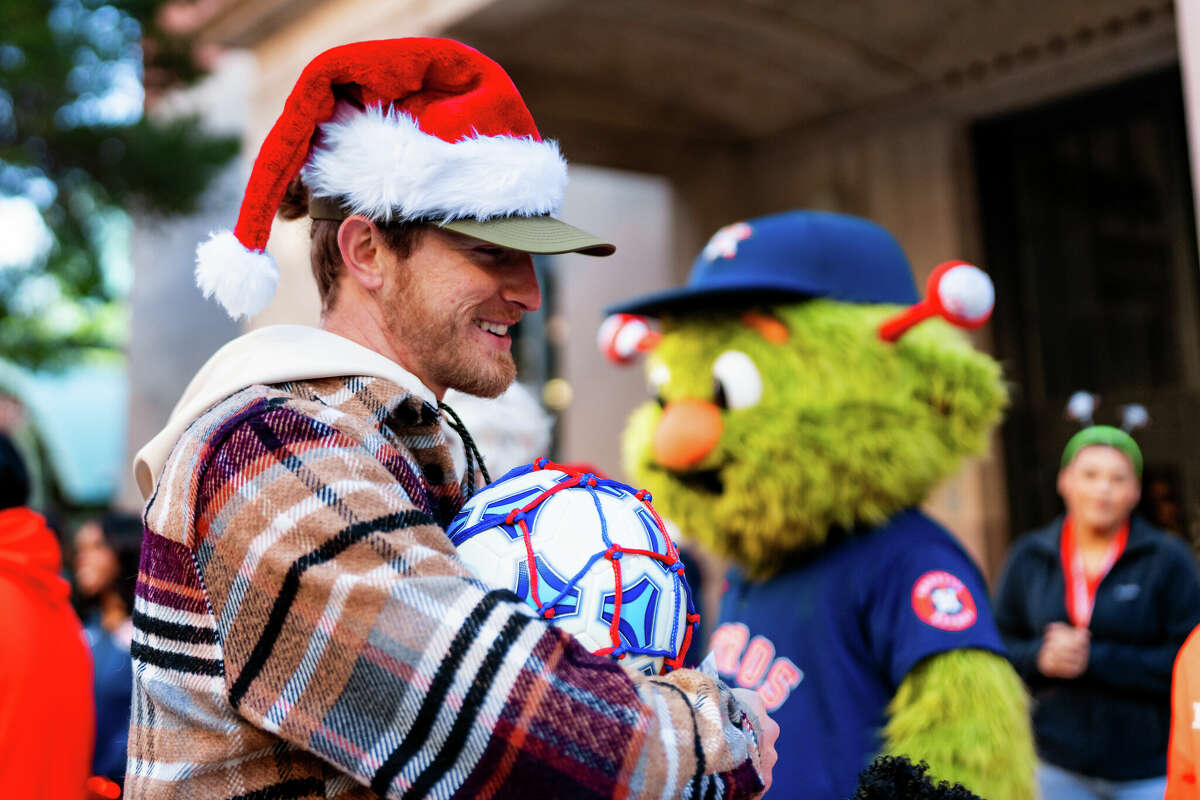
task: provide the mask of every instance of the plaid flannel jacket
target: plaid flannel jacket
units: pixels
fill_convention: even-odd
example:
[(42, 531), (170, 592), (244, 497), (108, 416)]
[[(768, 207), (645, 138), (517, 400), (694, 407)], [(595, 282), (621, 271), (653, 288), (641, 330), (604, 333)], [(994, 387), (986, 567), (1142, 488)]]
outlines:
[(761, 790), (755, 735), (726, 688), (687, 669), (662, 678), (637, 678), (544, 623), (511, 592), (489, 590), (465, 572), (443, 530), (462, 502), (437, 409), (385, 379), (350, 377), (250, 387), (220, 402), (189, 427), (170, 455), (148, 504), (134, 615), (135, 681), (126, 790), (128, 798), (268, 798), (749, 797)]

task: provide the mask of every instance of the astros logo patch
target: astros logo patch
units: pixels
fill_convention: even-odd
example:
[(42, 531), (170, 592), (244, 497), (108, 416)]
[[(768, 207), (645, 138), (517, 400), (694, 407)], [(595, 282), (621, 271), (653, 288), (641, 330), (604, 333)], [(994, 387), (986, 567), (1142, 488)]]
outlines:
[(953, 574), (943, 571), (930, 571), (921, 576), (915, 583), (912, 591), (911, 600), (914, 611), (922, 621), (936, 628), (949, 631), (961, 631), (973, 625), (977, 618), (977, 609), (969, 589)]
[(703, 257), (710, 262), (718, 258), (730, 259), (737, 255), (738, 243), (749, 238), (753, 232), (752, 228), (744, 222), (739, 222), (723, 227), (714, 234), (702, 252)]

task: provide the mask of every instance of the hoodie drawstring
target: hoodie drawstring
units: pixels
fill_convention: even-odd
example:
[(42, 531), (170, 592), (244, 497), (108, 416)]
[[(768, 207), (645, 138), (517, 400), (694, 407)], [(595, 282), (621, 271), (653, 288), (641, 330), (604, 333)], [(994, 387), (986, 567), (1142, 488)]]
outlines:
[(486, 467), (482, 456), (473, 438), (455, 411), (445, 403), (439, 402), (439, 409), (449, 417), (447, 424), (463, 440), (466, 463), (466, 474), (468, 481), (465, 499), (469, 499), (477, 490), (476, 483), (474, 479), (476, 461), (485, 484), (490, 484), (492, 480)]

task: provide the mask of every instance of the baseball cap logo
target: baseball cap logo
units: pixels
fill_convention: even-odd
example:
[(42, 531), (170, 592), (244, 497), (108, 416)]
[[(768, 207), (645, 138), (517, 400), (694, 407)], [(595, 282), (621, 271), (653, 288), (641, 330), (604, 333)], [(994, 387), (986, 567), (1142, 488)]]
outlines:
[(705, 259), (711, 262), (719, 258), (734, 258), (737, 254), (739, 242), (747, 239), (752, 235), (753, 231), (749, 225), (743, 222), (738, 222), (721, 228), (713, 235), (704, 249), (702, 254)]

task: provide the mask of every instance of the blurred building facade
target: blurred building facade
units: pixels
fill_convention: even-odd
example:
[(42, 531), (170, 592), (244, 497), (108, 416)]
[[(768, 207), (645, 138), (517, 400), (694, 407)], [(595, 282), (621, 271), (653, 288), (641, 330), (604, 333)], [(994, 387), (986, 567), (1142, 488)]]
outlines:
[[(1195, 220), (1185, 118), (1200, 115), (1200, 15), (1183, 0), (1012, 0), (817, 3), (813, 0), (437, 0), (203, 0), (180, 8), (179, 21), (227, 52), (212, 79), (224, 90), (196, 89), (186, 102), (207, 103), (243, 132), (248, 160), (215, 197), (204, 224), (232, 224), (247, 167), (305, 62), (323, 49), (352, 40), (446, 34), (480, 48), (509, 70), (545, 136), (558, 140), (574, 166), (564, 214), (618, 243), (618, 255), (598, 264), (573, 255), (538, 265), (548, 277), (547, 309), (521, 335), (525, 382), (552, 383), (548, 398), (559, 406), (558, 455), (620, 473), (617, 437), (628, 411), (647, 396), (639, 373), (603, 363), (593, 343), (605, 303), (684, 281), (691, 259), (714, 229), (738, 219), (799, 206), (869, 216), (897, 234), (920, 280), (940, 261), (962, 257), (986, 266), (998, 284), (997, 318), (976, 340), (1003, 359), (1013, 392), (1011, 416), (987, 456), (972, 462), (931, 501), (931, 512), (952, 527), (989, 575), (997, 571), (1013, 535), (1055, 511), (1053, 479), (1058, 453), (1072, 429), (1061, 413), (1070, 392), (1085, 388), (1102, 394), (1101, 420), (1123, 402), (1143, 402), (1156, 424), (1143, 434), (1151, 510), (1187, 535), (1200, 521), (1200, 454), (1189, 418), (1200, 411), (1200, 329)], [(269, 247), (284, 273), (275, 303), (251, 323), (316, 322), (318, 310), (302, 223), (277, 224)], [(181, 327), (174, 372), (201, 361), (232, 332), (192, 290), (190, 302), (208, 337), (183, 342), (190, 313), (134, 291), (134, 340), (169, 312)], [(132, 355), (134, 406), (129, 443), (134, 450), (160, 426), (186, 381)], [(190, 244), (159, 230), (142, 239), (136, 278), (177, 295), (190, 286)]]

